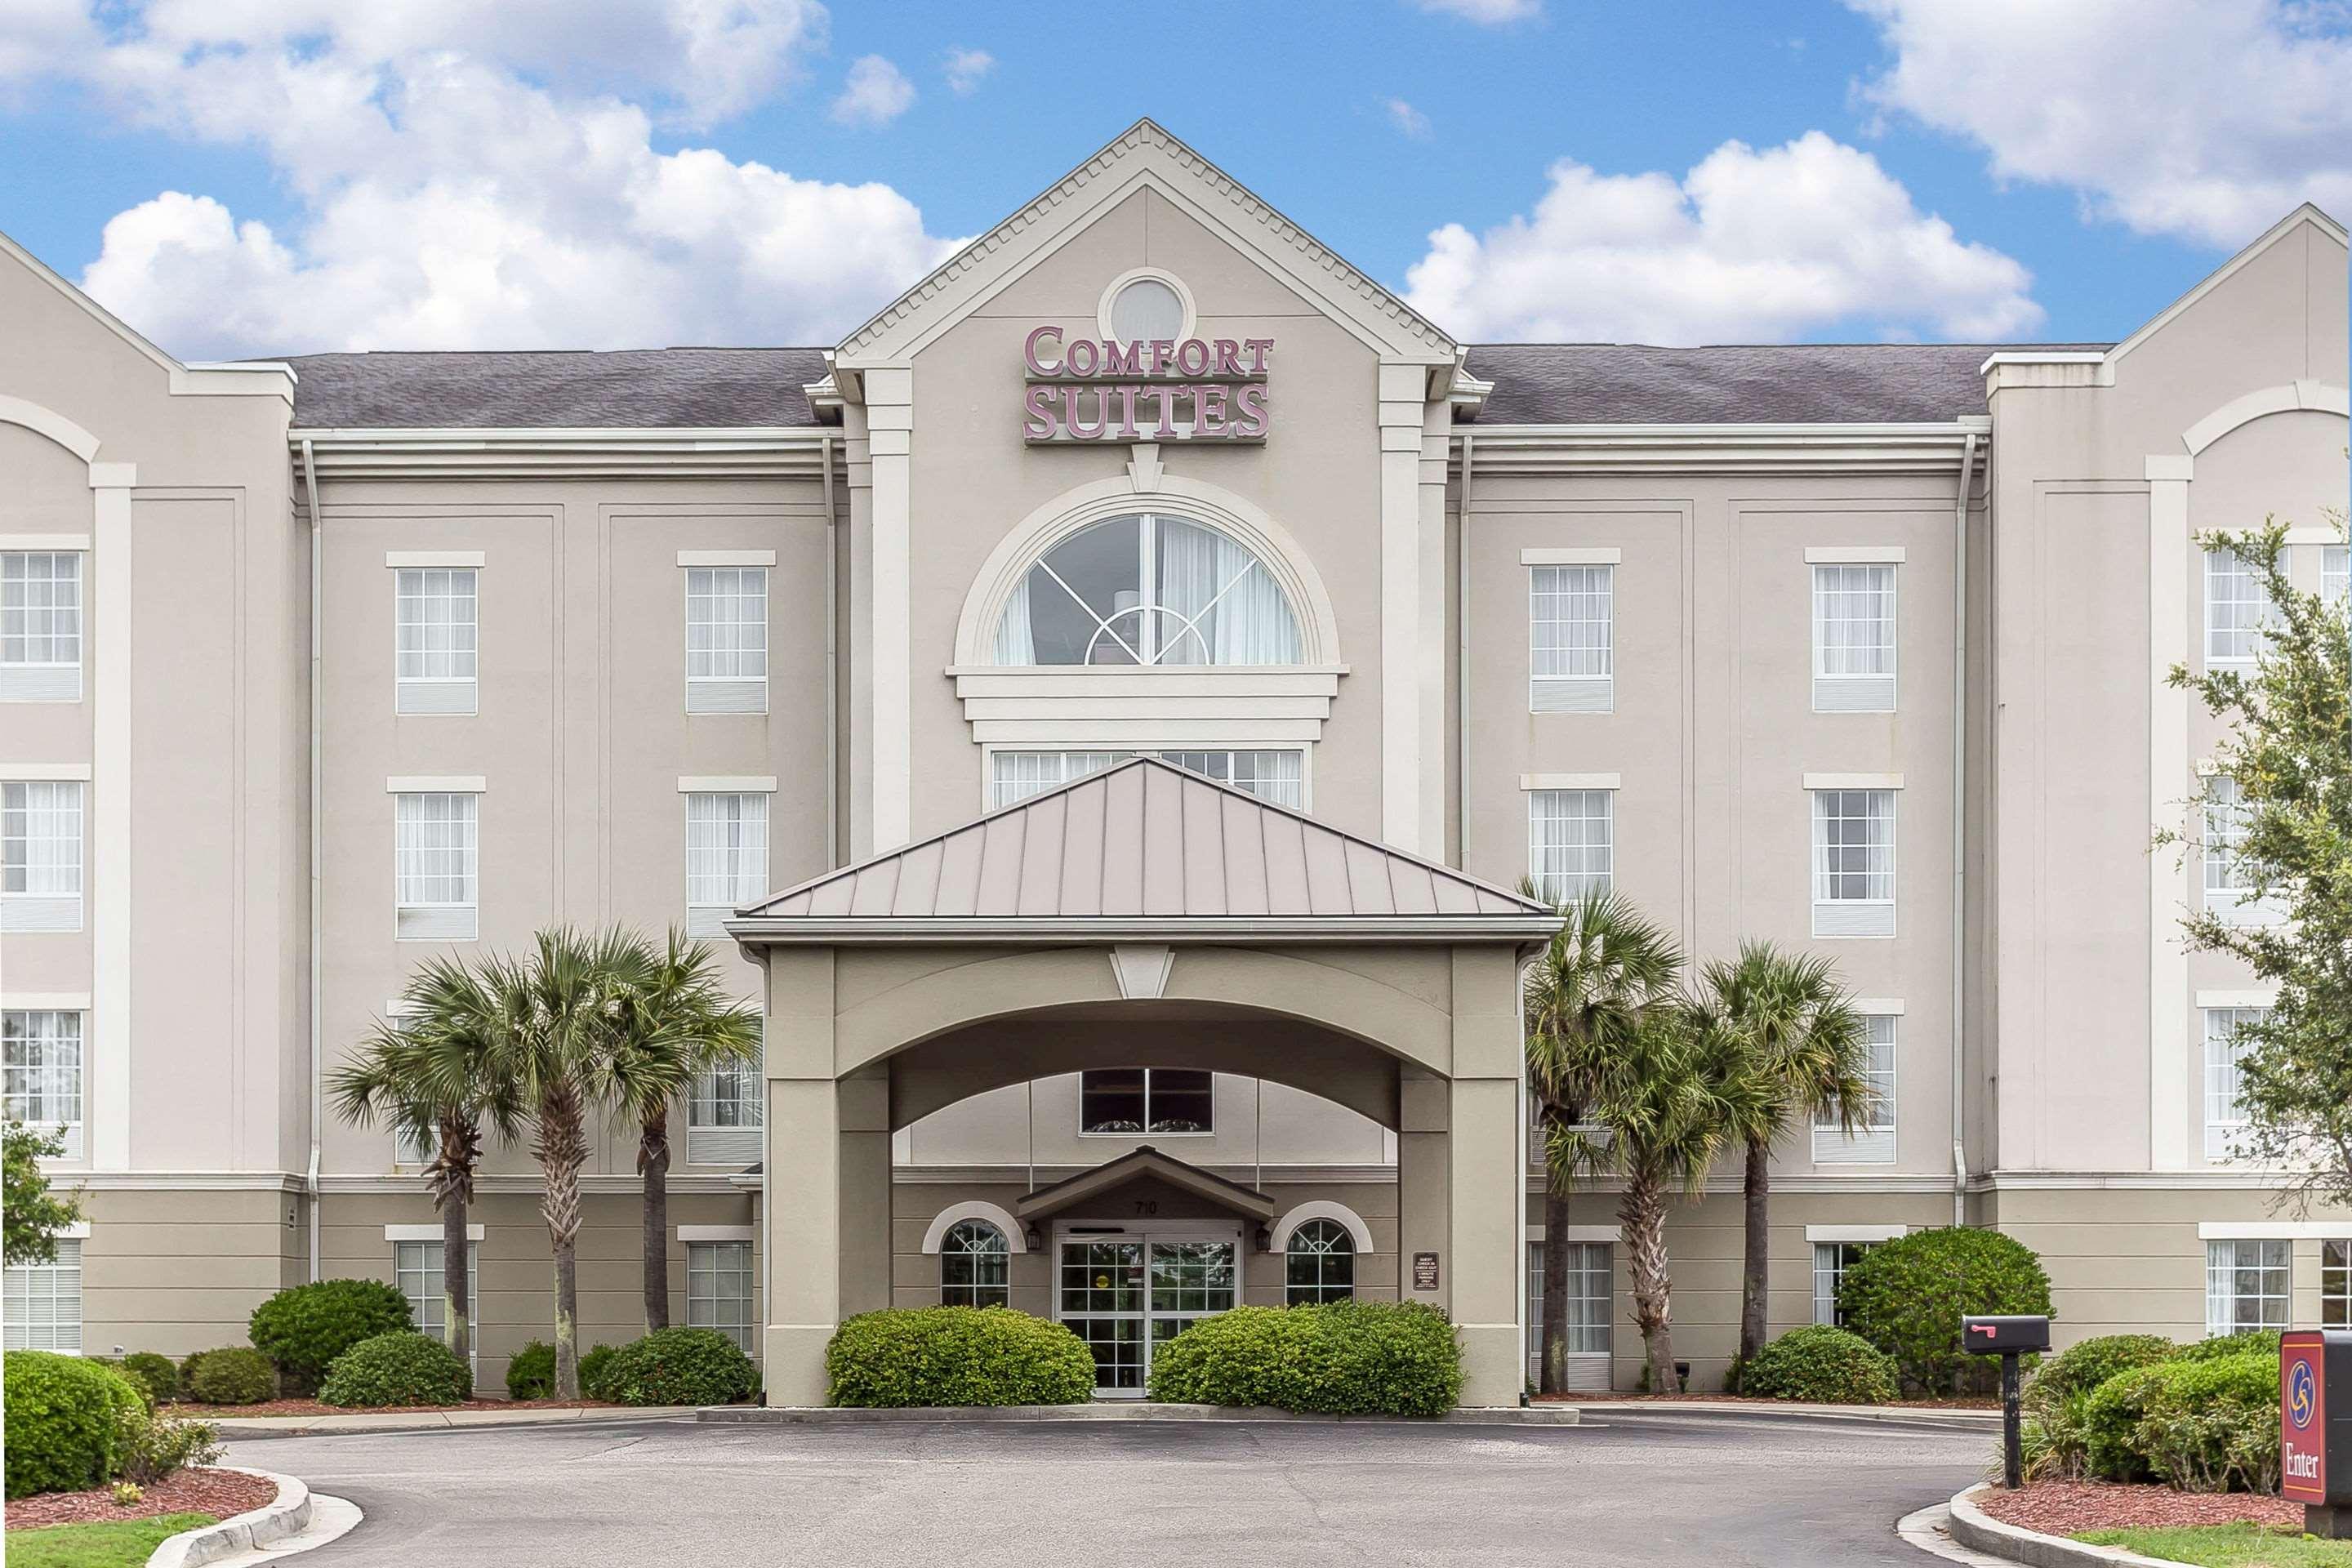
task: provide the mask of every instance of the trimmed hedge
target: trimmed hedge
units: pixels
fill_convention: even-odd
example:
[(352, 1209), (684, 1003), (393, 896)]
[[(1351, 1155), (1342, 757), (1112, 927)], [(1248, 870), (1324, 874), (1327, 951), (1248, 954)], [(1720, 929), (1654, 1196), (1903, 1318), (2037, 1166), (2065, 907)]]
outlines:
[(1014, 1405), (1075, 1404), (1090, 1400), (1096, 1385), (1096, 1363), (1085, 1343), (1066, 1326), (1006, 1308), (940, 1307), (878, 1310), (854, 1316), (841, 1324), (826, 1346), (829, 1404), (839, 1406)]
[(277, 1373), (268, 1355), (249, 1347), (228, 1347), (194, 1354), (182, 1365), (186, 1396), (195, 1402), (218, 1405), (240, 1405), (270, 1400), (277, 1391)]
[(2140, 1481), (2149, 1479), (2150, 1466), (2137, 1443), (2137, 1431), (2172, 1363), (2168, 1362), (2130, 1369), (2111, 1377), (2088, 1394), (2082, 1409), (2082, 1429), (2086, 1468), (2091, 1478), (2113, 1481)]
[(1796, 1329), (1764, 1345), (1741, 1371), (1741, 1393), (1775, 1398), (1840, 1404), (1883, 1404), (1898, 1396), (1897, 1372), (1894, 1359), (1853, 1333), (1834, 1327), (1819, 1325)]
[(518, 1400), (542, 1399), (551, 1396), (554, 1385), (556, 1355), (554, 1345), (534, 1339), (520, 1349), (509, 1361), (504, 1381), (509, 1397)]
[(2173, 1359), (2190, 1363), (2252, 1355), (2267, 1356), (2275, 1366), (2281, 1349), (2281, 1331), (2276, 1330), (2249, 1330), (2225, 1336), (2220, 1336), (2187, 1342), (2176, 1348)]
[(388, 1333), (410, 1331), (413, 1327), (408, 1301), (394, 1286), (374, 1279), (341, 1279), (315, 1281), (279, 1291), (255, 1309), (248, 1322), (252, 1344), (274, 1363), (290, 1392), (308, 1393), (318, 1389), (330, 1366), (340, 1356), (361, 1342)]
[(1971, 1314), (2047, 1314), (2051, 1310), (2049, 1280), (2033, 1251), (2001, 1232), (1972, 1227), (1948, 1227), (1914, 1232), (1870, 1247), (1844, 1272), (1838, 1300), (1850, 1330), (1895, 1359), (1904, 1383), (1929, 1393), (1959, 1392), (1964, 1380), (1984, 1380), (1999, 1373), (1983, 1365), (1993, 1358), (1969, 1356), (1961, 1346), (1960, 1320)]
[(582, 1395), (591, 1399), (611, 1401), (615, 1397), (609, 1391), (607, 1381), (618, 1348), (610, 1344), (599, 1344), (579, 1356), (578, 1373)]
[(2275, 1353), (2256, 1352), (2227, 1356), (2178, 1359), (2155, 1368), (2142, 1401), (2143, 1414), (2133, 1433), (2133, 1445), (2151, 1473), (2178, 1489), (2204, 1492), (2239, 1491), (2275, 1492), (2280, 1474), (2280, 1366)]
[(332, 1363), (318, 1395), (323, 1404), (347, 1407), (377, 1407), (394, 1405), (455, 1405), (471, 1395), (471, 1378), (466, 1364), (437, 1338), (405, 1329), (371, 1337), (348, 1349)]
[(1422, 1304), (1345, 1301), (1295, 1308), (1243, 1307), (1195, 1321), (1173, 1339), (1155, 1348), (1149, 1391), (1153, 1399), (1334, 1414), (1440, 1415), (1458, 1402), (1462, 1383), (1459, 1350), (1451, 1323), (1441, 1310)]
[(166, 1402), (180, 1396), (180, 1373), (178, 1365), (169, 1357), (152, 1352), (137, 1352), (125, 1356), (121, 1363), (123, 1373), (143, 1381), (152, 1401)]
[(82, 1489), (101, 1484), (116, 1473), (124, 1421), (145, 1418), (148, 1408), (137, 1387), (114, 1369), (84, 1358), (32, 1351), (14, 1351), (5, 1355), (5, 1493), (10, 1500), (35, 1493)]
[(617, 1348), (599, 1371), (600, 1396), (630, 1405), (717, 1405), (748, 1398), (758, 1387), (757, 1371), (748, 1355), (727, 1336), (709, 1329), (674, 1327), (655, 1331)]
[(2023, 1390), (2023, 1402), (2030, 1412), (2050, 1408), (2075, 1395), (2086, 1394), (2119, 1373), (2170, 1359), (2179, 1348), (2169, 1340), (2155, 1334), (2116, 1334), (2084, 1339), (2043, 1363)]

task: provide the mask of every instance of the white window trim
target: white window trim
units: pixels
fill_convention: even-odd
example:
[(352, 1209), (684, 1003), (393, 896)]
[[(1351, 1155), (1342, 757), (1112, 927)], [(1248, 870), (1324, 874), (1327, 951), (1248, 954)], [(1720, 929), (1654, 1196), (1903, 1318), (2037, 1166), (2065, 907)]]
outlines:
[(1808, 792), (1822, 790), (1901, 790), (1905, 788), (1905, 774), (1900, 773), (1810, 773), (1802, 774), (1803, 786)]
[(1339, 1203), (1328, 1200), (1312, 1200), (1297, 1205), (1278, 1218), (1270, 1231), (1269, 1252), (1285, 1255), (1293, 1234), (1305, 1224), (1317, 1220), (1327, 1220), (1338, 1225), (1349, 1234), (1358, 1257), (1373, 1252), (1373, 1240), (1369, 1226), (1355, 1211)]
[(47, 533), (0, 534), (0, 552), (90, 552), (92, 546), (91, 536), (86, 533), (58, 532)]
[[(444, 1228), (437, 1224), (387, 1224), (383, 1228), (385, 1243), (442, 1242), (445, 1238)], [(484, 1239), (485, 1226), (479, 1223), (469, 1223), (467, 1227), (467, 1241), (478, 1243)]]
[(416, 794), (484, 794), (487, 790), (486, 777), (482, 775), (394, 775), (386, 778), (385, 792), (390, 795)]
[(1532, 773), (1520, 775), (1519, 787), (1524, 792), (1559, 790), (1619, 790), (1622, 786), (1622, 774), (1615, 773)]
[(775, 794), (779, 787), (777, 775), (681, 775), (677, 781), (677, 792), (683, 795), (702, 794)]
[(0, 763), (0, 782), (92, 782), (93, 767), (90, 763)]
[(2201, 1241), (2333, 1239), (2352, 1239), (2352, 1218), (2309, 1220), (2232, 1220), (2199, 1222), (2197, 1237)]
[(385, 556), (385, 567), (392, 569), (480, 569), (486, 567), (486, 552), (481, 551), (388, 551)]
[(2199, 1010), (2234, 1008), (2269, 1009), (2276, 1005), (2276, 990), (2200, 990), (2195, 993), (2195, 1005)]
[(1808, 1225), (1804, 1228), (1805, 1240), (1810, 1244), (1853, 1244), (1874, 1245), (1898, 1238), (1909, 1233), (1911, 1226), (1898, 1223), (1889, 1224)]
[(89, 1012), (92, 1006), (92, 993), (46, 993), (5, 991), (0, 993), (0, 1010)]
[(1849, 1004), (1853, 1012), (1864, 1016), (1903, 1016), (1906, 1012), (1905, 1000), (1898, 998), (1855, 998)]
[(1622, 564), (1622, 550), (1615, 547), (1523, 548), (1519, 553), (1519, 563), (1526, 566), (1552, 565)]
[(1804, 558), (1807, 564), (1900, 564), (1906, 561), (1906, 546), (1817, 546), (1805, 548)]
[(970, 1200), (951, 1205), (938, 1212), (927, 1229), (920, 1249), (922, 1254), (937, 1256), (942, 1250), (945, 1236), (957, 1225), (972, 1219), (996, 1226), (1005, 1237), (1010, 1253), (1026, 1253), (1025, 1229), (1004, 1207), (982, 1200)]
[[(1616, 1244), (1622, 1240), (1622, 1226), (1616, 1224), (1601, 1225), (1572, 1225), (1563, 1227), (1563, 1240), (1571, 1243), (1599, 1243)], [(1527, 1228), (1528, 1238), (1532, 1242), (1545, 1242), (1549, 1237), (1548, 1227), (1541, 1224), (1531, 1224)]]
[(677, 552), (676, 564), (679, 567), (774, 567), (777, 563), (777, 552), (772, 550), (681, 550)]
[(757, 1227), (750, 1225), (680, 1225), (675, 1227), (676, 1239), (681, 1243), (754, 1242), (757, 1238)]
[(1300, 755), (1300, 805), (1294, 808), (1276, 805), (1276, 808), (1311, 816), (1314, 805), (1314, 743), (1295, 739), (1234, 739), (1160, 741), (1095, 741), (1055, 738), (1033, 742), (1011, 741), (983, 742), (979, 796), (982, 815), (1003, 809), (993, 804), (994, 759), (998, 752), (1111, 752), (1155, 755), (1166, 752), (1203, 751), (1294, 751)]

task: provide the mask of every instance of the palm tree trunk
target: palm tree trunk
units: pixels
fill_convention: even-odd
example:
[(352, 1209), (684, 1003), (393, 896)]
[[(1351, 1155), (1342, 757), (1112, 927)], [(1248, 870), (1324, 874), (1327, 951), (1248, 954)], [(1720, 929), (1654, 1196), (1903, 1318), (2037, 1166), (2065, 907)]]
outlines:
[(1664, 1233), (1665, 1212), (1664, 1195), (1658, 1172), (1638, 1166), (1629, 1171), (1618, 1211), (1627, 1247), (1636, 1323), (1643, 1341), (1651, 1393), (1675, 1394), (1682, 1391), (1672, 1351), (1668, 1259)]
[(1769, 1144), (1765, 1140), (1749, 1139), (1747, 1148), (1744, 1190), (1745, 1232), (1738, 1365), (1742, 1370), (1762, 1347), (1766, 1340), (1769, 1246)]
[(537, 1120), (535, 1152), (543, 1175), (542, 1215), (548, 1228), (554, 1260), (555, 1397), (568, 1401), (579, 1398), (578, 1376), (576, 1240), (581, 1220), (579, 1174), (585, 1160), (584, 1109), (578, 1087), (568, 1085), (551, 1089), (543, 1097)]
[(441, 1205), (446, 1343), (453, 1353), (470, 1369), (471, 1363), (471, 1304), (468, 1285), (470, 1250), (467, 1202), (462, 1187), (450, 1190)]
[(645, 1319), (648, 1333), (670, 1326), (667, 1205), (667, 1173), (672, 1157), (667, 1133), (667, 1108), (644, 1119), (638, 1161), (644, 1182), (643, 1221), (643, 1279)]
[(1540, 1391), (1549, 1394), (1564, 1392), (1564, 1363), (1567, 1324), (1568, 1231), (1570, 1207), (1567, 1195), (1548, 1183), (1544, 1208), (1546, 1232), (1542, 1256), (1542, 1320), (1540, 1327)]

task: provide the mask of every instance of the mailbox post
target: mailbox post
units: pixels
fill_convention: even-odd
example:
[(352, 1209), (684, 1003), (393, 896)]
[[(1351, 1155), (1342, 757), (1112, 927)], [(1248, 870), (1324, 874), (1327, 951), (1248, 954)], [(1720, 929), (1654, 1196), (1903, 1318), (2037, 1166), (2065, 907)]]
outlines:
[(2352, 1330), (2296, 1330), (2281, 1336), (2281, 1496), (2305, 1504), (2306, 1531), (2324, 1538), (2352, 1538)]
[(2000, 1355), (2004, 1445), (2004, 1485), (2011, 1490), (2021, 1487), (2021, 1435), (2019, 1355), (2047, 1351), (2050, 1347), (2050, 1319), (2046, 1316), (2024, 1315), (1964, 1316), (1962, 1327), (1964, 1350), (1972, 1354)]

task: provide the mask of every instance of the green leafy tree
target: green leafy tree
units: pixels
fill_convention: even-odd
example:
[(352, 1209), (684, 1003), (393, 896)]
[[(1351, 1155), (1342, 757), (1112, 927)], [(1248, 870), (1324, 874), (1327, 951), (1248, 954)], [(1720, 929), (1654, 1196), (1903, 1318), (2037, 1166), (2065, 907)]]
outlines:
[(511, 1083), (490, 1073), (485, 1021), (495, 1015), (478, 976), (464, 963), (442, 956), (419, 966), (403, 989), (400, 1022), (375, 1024), (355, 1056), (331, 1071), (326, 1084), (329, 1100), (343, 1119), (360, 1126), (389, 1126), (418, 1147), (434, 1151), (423, 1173), (443, 1224), (445, 1342), (462, 1363), (471, 1355), (474, 1303), (470, 1300), (470, 1247), (468, 1218), (487, 1129), (512, 1138), (522, 1120)]
[[(2256, 531), (2200, 535), (2204, 548), (2232, 550), (2251, 567), (2273, 607), (2263, 646), (2252, 668), (2173, 669), (2169, 684), (2191, 692), (2231, 728), (2213, 753), (2216, 769), (2237, 787), (2235, 864), (2247, 884), (2244, 897), (2281, 910), (2283, 921), (2254, 923), (2228, 910), (2195, 910), (2181, 921), (2191, 948), (2233, 955), (2277, 990), (2267, 1016), (2239, 1025), (2241, 1101), (2248, 1123), (2238, 1152), (2257, 1163), (2293, 1172), (2282, 1192), (2295, 1201), (2352, 1202), (2352, 649), (2347, 649), (2347, 602), (2301, 591), (2288, 578), (2284, 525), (2273, 517)], [(2158, 832), (2158, 841), (2222, 852), (2209, 840), (2231, 807), (2203, 809), (2184, 827)], [(2346, 519), (2330, 518), (2341, 538)]]
[[(1576, 1069), (1622, 1047), (1641, 1027), (1647, 1014), (1671, 1002), (1681, 960), (1673, 943), (1627, 900), (1607, 889), (1593, 889), (1560, 909), (1564, 922), (1528, 976), (1524, 995), (1528, 1077), (1547, 1163), (1539, 1387), (1545, 1393), (1562, 1392), (1568, 1309), (1569, 1199), (1575, 1179), (1598, 1163), (1603, 1151), (1597, 1138), (1570, 1136), (1589, 1123), (1588, 1084)], [(1522, 882), (1523, 894), (1538, 897), (1531, 882)]]
[(1743, 943), (1735, 960), (1706, 964), (1700, 978), (1706, 1004), (1738, 1040), (1754, 1079), (1756, 1115), (1744, 1131), (1745, 1250), (1743, 1263), (1739, 1363), (1744, 1367), (1765, 1346), (1769, 1235), (1769, 1163), (1772, 1144), (1790, 1131), (1833, 1116), (1850, 1132), (1870, 1109), (1867, 1030), (1827, 958), (1785, 952), (1768, 942)]
[(56, 1132), (46, 1133), (12, 1120), (0, 1136), (0, 1207), (5, 1209), (5, 1260), (8, 1265), (53, 1262), (60, 1233), (83, 1218), (78, 1194), (56, 1194), (39, 1162), (64, 1154), (64, 1139)]
[(672, 1107), (705, 1074), (718, 1068), (759, 1061), (761, 1039), (760, 1009), (729, 997), (710, 948), (673, 929), (662, 952), (637, 942), (627, 966), (629, 979), (617, 992), (619, 1009), (610, 1050), (598, 1058), (595, 1090), (638, 1134), (636, 1164), (643, 1181), (644, 1312), (648, 1332), (669, 1328), (667, 1173), (672, 1158), (669, 1121)]

